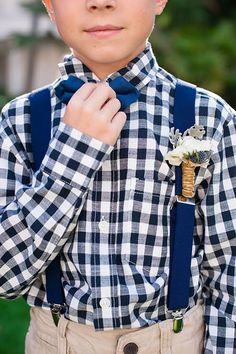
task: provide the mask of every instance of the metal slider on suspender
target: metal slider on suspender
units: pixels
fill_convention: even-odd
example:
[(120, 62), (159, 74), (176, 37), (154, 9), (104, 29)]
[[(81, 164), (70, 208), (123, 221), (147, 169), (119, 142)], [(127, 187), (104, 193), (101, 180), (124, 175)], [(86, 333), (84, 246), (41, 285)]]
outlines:
[(195, 199), (193, 198), (186, 198), (180, 195), (178, 195), (174, 198), (176, 198), (175, 201), (181, 203), (193, 205), (195, 205)]
[(61, 305), (63, 304), (51, 304), (50, 307), (52, 316), (54, 323), (56, 326), (57, 328), (61, 315), (65, 313), (66, 309), (66, 305), (65, 304)]
[(194, 198), (185, 198), (179, 195), (174, 195), (176, 196), (172, 197), (172, 200), (170, 208), (171, 210), (174, 207), (177, 202), (180, 203), (186, 204), (195, 205), (195, 201)]

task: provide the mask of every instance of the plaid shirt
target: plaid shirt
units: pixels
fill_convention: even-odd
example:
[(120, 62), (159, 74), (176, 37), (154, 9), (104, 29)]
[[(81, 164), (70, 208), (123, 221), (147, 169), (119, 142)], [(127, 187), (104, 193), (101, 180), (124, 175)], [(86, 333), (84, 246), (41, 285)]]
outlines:
[[(107, 330), (117, 328), (137, 328), (170, 318), (166, 305), (167, 288), (169, 272), (169, 254), (170, 210), (174, 200), (174, 171), (163, 158), (172, 147), (169, 141), (169, 132), (173, 124), (173, 110), (176, 82), (176, 78), (158, 66), (149, 42), (144, 51), (124, 68), (108, 76), (114, 78), (121, 75), (137, 87), (140, 92), (139, 100), (126, 109), (127, 120), (115, 145), (111, 146), (70, 127), (61, 121), (66, 108), (55, 95), (54, 88), (58, 80), (51, 85), (52, 126), (51, 141), (40, 169), (34, 174), (32, 169), (33, 158), (31, 148), (30, 121), (28, 94), (17, 98), (3, 108), (0, 126), (0, 275), (0, 296), (7, 298), (14, 298), (24, 294), (29, 305), (48, 308), (45, 291), (45, 269), (56, 255), (61, 251), (62, 282), (68, 307), (65, 316), (70, 320), (95, 326), (96, 330)], [(205, 126), (206, 137), (214, 142), (214, 149), (210, 165), (206, 168), (200, 168), (196, 180), (196, 218), (192, 254), (190, 288), (190, 307), (194, 306), (198, 298), (204, 297), (206, 330), (205, 353), (233, 353), (236, 349), (236, 288), (235, 284), (236, 216), (236, 113), (222, 98), (198, 87), (196, 103), (196, 123)], [(70, 55), (59, 66), (62, 80), (73, 74), (86, 81), (99, 81), (95, 75), (77, 59)]]

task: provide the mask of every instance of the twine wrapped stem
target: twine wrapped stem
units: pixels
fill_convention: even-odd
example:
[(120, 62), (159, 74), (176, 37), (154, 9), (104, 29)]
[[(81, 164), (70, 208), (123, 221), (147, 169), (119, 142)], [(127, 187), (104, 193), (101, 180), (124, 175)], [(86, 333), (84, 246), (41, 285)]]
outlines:
[(194, 191), (195, 173), (195, 168), (199, 165), (189, 160), (185, 160), (182, 164), (182, 196), (186, 198), (192, 198), (194, 195)]

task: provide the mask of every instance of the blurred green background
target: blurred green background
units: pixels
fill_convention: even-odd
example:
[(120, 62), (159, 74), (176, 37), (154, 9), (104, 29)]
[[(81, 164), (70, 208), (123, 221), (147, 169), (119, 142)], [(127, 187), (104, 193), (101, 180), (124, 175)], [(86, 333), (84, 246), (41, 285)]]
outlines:
[(0, 354), (24, 354), (24, 340), (27, 330), (29, 322), (29, 308), (24, 299), (23, 298), (16, 300), (0, 300)]
[[(169, 0), (168, 6), (166, 10), (157, 21), (156, 29), (152, 36), (152, 41), (159, 64), (172, 73), (179, 77), (219, 94), (235, 108), (236, 106), (236, 5), (235, 0)], [(160, 27), (160, 31), (158, 33), (158, 27)]]
[[(166, 10), (157, 20), (155, 29), (151, 37), (151, 41), (159, 64), (167, 70), (179, 77), (215, 92), (219, 94), (235, 108), (236, 104), (236, 7), (235, 0), (169, 0)], [(24, 354), (23, 343), (29, 320), (28, 307), (23, 299), (16, 300), (0, 300), (0, 354)], [(15, 35), (14, 41), (16, 45), (33, 46), (39, 39), (35, 33), (30, 33), (26, 36)], [(32, 1), (33, 6), (29, 8), (33, 16), (44, 16), (45, 12), (38, 1)], [(12, 97), (2, 86), (0, 90), (0, 108)]]

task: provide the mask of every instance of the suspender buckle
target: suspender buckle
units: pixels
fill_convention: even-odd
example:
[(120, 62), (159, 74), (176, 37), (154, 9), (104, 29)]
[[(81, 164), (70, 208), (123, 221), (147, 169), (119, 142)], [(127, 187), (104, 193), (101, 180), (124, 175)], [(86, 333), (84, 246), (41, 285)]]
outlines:
[(61, 315), (65, 313), (66, 309), (66, 305), (65, 304), (61, 305), (63, 304), (51, 304), (50, 307), (53, 320), (56, 327), (57, 327), (60, 319)]
[(176, 204), (177, 203), (187, 204), (191, 205), (195, 205), (195, 202), (193, 198), (186, 198), (179, 195), (175, 195), (172, 199), (170, 207), (170, 210), (172, 210)]
[(195, 205), (195, 203), (194, 198), (187, 198), (180, 196), (182, 195), (177, 195), (179, 196), (176, 196), (176, 200), (177, 202), (191, 205)]

